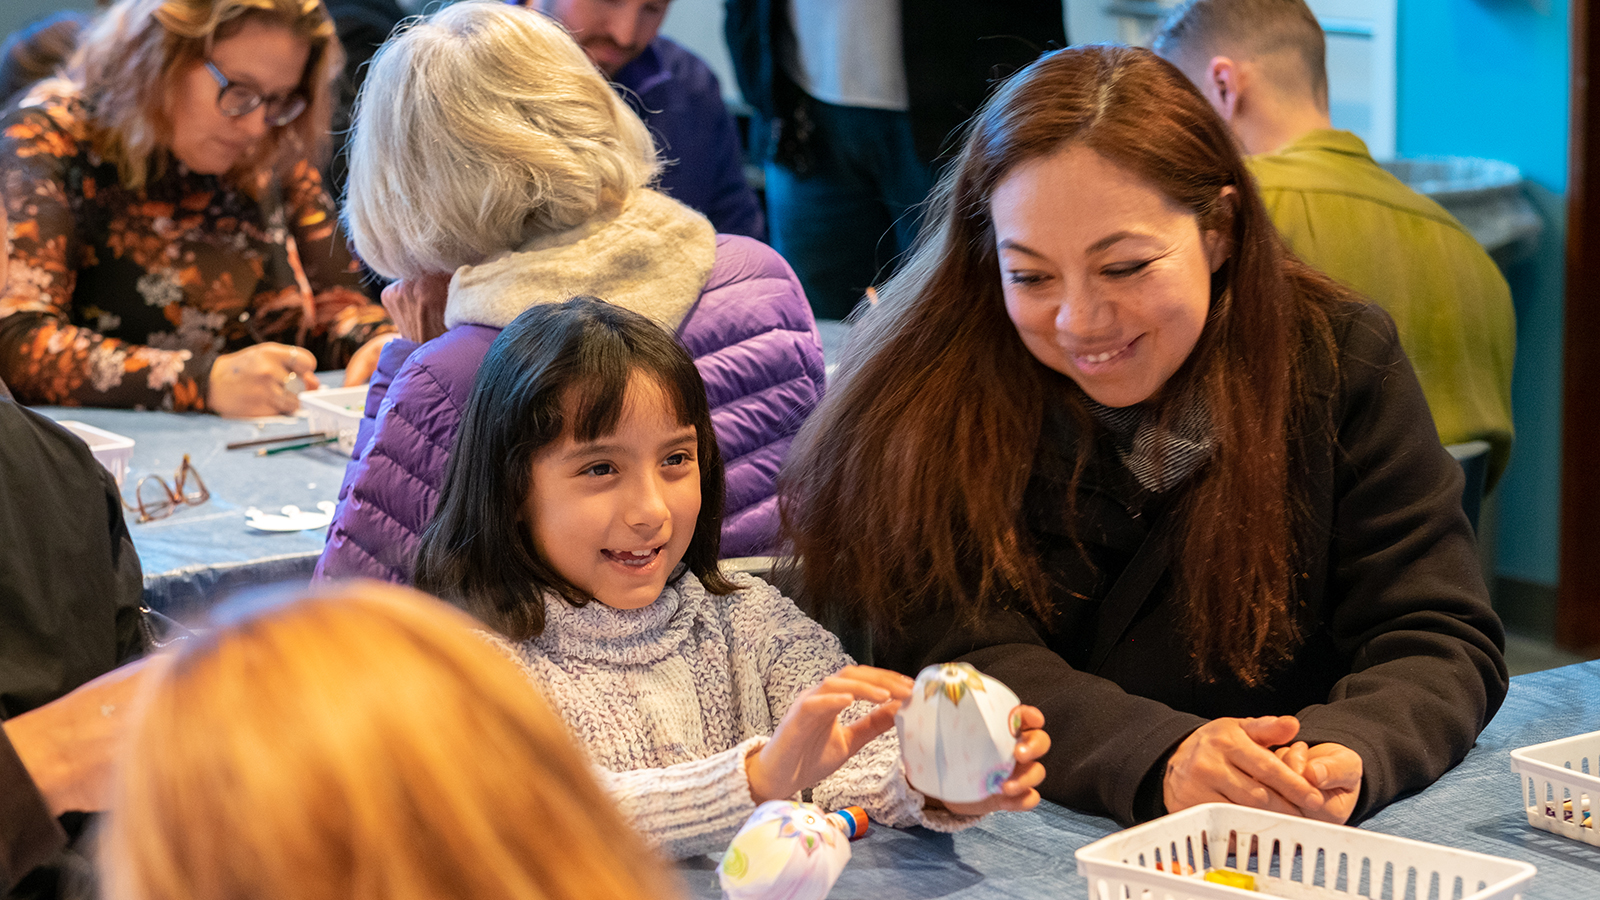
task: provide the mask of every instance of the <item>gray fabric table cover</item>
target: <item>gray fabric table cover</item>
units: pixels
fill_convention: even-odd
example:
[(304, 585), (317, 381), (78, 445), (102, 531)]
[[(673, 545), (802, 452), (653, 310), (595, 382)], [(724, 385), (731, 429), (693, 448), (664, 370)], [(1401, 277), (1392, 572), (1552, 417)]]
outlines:
[[(1518, 796), (1518, 778), (1511, 773), (1509, 751), (1523, 746), (1600, 729), (1600, 660), (1513, 678), (1508, 699), (1464, 762), (1427, 790), (1397, 802), (1360, 826), (1366, 829), (1532, 863), (1538, 870), (1523, 900), (1595, 900), (1600, 897), (1600, 849), (1529, 827)], [(1031, 813), (995, 815), (958, 835), (942, 835), (922, 829), (897, 830), (873, 824), (867, 836), (853, 845), (853, 856), (830, 895), (830, 900), (898, 900), (906, 898), (1005, 898), (1035, 900), (1089, 897), (1087, 880), (1078, 875), (1073, 851), (1117, 830), (1112, 820), (1084, 815), (1047, 803)], [(679, 869), (693, 897), (720, 897), (713, 858), (687, 860)]]
[[(247, 525), (246, 510), (252, 507), (274, 514), (287, 504), (314, 511), (319, 500), (335, 501), (348, 459), (332, 444), (259, 457), (254, 448), (226, 451), (227, 442), (310, 431), (306, 419), (228, 420), (213, 415), (87, 408), (43, 407), (38, 411), (57, 420), (74, 420), (133, 439), (135, 446), (121, 493), (131, 502), (140, 476), (158, 474), (170, 484), (186, 452), (211, 494), (203, 505), (179, 507), (171, 516), (141, 524), (136, 513), (126, 514), (131, 534), (143, 568), (146, 600), (153, 608), (180, 619), (193, 618), (230, 591), (259, 584), (308, 580), (324, 544), (326, 528), (284, 533), (259, 531)], [(339, 384), (336, 375), (323, 384)]]

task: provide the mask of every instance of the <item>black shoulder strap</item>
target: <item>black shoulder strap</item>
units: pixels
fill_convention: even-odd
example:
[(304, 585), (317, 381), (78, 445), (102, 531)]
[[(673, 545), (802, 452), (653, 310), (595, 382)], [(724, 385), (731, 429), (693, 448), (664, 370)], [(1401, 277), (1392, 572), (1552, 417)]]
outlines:
[(1169, 534), (1172, 529), (1172, 515), (1161, 515), (1101, 603), (1096, 637), (1088, 672), (1099, 673), (1112, 649), (1119, 641), (1169, 565)]

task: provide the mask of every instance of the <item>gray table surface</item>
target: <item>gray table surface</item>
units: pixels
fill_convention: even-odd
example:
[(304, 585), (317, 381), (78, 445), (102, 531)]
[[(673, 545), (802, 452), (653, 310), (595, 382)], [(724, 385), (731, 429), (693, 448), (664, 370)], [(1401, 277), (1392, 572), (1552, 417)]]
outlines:
[[(1523, 900), (1593, 900), (1600, 897), (1600, 848), (1528, 827), (1519, 798), (1519, 781), (1510, 771), (1509, 751), (1519, 747), (1600, 729), (1600, 660), (1513, 678), (1508, 699), (1465, 760), (1429, 789), (1396, 802), (1363, 824), (1361, 828), (1533, 863), (1538, 870)], [(853, 845), (853, 857), (829, 896), (833, 900), (899, 900), (903, 898), (1014, 898), (1028, 900), (1089, 897), (1087, 880), (1078, 875), (1073, 851), (1117, 830), (1116, 823), (1046, 803), (1030, 813), (994, 815), (964, 832), (949, 836), (919, 829), (897, 830), (873, 824), (867, 836)], [(680, 869), (693, 897), (720, 897), (712, 858), (688, 860)]]
[(306, 419), (228, 420), (213, 415), (85, 408), (41, 407), (38, 411), (57, 420), (75, 420), (134, 439), (135, 444), (122, 495), (131, 501), (139, 477), (157, 473), (170, 483), (186, 452), (209, 490), (211, 499), (203, 505), (181, 507), (168, 517), (143, 524), (131, 513), (126, 517), (144, 571), (146, 600), (155, 608), (179, 618), (192, 617), (235, 588), (274, 582), (308, 580), (325, 541), (325, 529), (280, 533), (258, 531), (247, 524), (246, 510), (253, 507), (275, 514), (287, 505), (315, 511), (317, 502), (336, 499), (348, 460), (333, 444), (261, 457), (253, 449), (225, 450), (227, 442), (310, 431)]

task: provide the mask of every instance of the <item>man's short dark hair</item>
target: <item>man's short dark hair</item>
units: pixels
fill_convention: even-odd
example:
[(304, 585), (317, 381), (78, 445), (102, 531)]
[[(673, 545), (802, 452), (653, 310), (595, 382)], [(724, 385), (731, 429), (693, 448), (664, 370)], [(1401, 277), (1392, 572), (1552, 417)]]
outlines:
[(1286, 76), (1303, 74), (1316, 102), (1324, 109), (1327, 105), (1326, 48), (1323, 30), (1304, 0), (1187, 0), (1176, 7), (1159, 26), (1151, 44), (1153, 51), (1188, 71), (1190, 62), (1223, 54), (1251, 59), (1290, 55), (1298, 61), (1301, 72), (1281, 72)]

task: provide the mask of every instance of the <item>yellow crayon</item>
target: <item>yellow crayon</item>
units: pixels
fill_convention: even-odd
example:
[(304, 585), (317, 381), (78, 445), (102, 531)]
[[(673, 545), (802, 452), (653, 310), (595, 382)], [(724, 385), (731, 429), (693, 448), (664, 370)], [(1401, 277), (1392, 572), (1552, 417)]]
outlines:
[(1204, 874), (1203, 880), (1244, 890), (1257, 891), (1255, 879), (1251, 874), (1227, 869), (1211, 869)]

